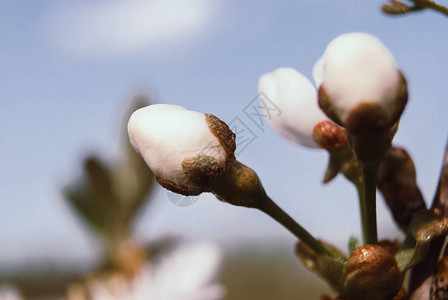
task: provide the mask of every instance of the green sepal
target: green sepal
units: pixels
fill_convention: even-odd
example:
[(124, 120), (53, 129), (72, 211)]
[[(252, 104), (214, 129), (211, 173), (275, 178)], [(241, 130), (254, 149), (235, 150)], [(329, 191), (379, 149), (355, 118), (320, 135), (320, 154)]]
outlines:
[(448, 219), (442, 216), (439, 210), (426, 210), (416, 213), (411, 222), (408, 233), (399, 251), (395, 256), (399, 266), (400, 271), (404, 272), (424, 259), (428, 253), (430, 244), (431, 241), (437, 238), (448, 234)]
[(345, 263), (347, 259), (336, 247), (321, 241), (324, 246), (333, 256), (318, 254), (305, 244), (301, 242), (297, 243), (296, 253), (304, 266), (310, 271), (316, 274), (325, 280), (337, 292), (341, 293), (343, 284), (342, 279)]

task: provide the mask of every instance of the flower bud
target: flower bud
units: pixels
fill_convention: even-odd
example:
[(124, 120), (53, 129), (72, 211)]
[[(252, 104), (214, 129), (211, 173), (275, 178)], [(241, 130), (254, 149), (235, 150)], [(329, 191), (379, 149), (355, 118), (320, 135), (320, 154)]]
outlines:
[(315, 88), (307, 78), (292, 68), (279, 68), (279, 69), (261, 76), (259, 80), (259, 92), (263, 94), (278, 107), (280, 113), (279, 117), (269, 118), (268, 121), (274, 130), (292, 142), (305, 146), (313, 148), (319, 147), (313, 139), (313, 131), (316, 124), (327, 119), (325, 115), (320, 109), (317, 103), (317, 93)]
[(405, 78), (397, 67), (393, 57), (386, 47), (376, 37), (363, 33), (351, 33), (341, 35), (333, 40), (327, 47), (320, 63), (316, 64), (316, 68), (321, 67), (324, 71), (314, 70), (314, 74), (321, 74), (318, 80), (322, 82), (319, 89), (319, 105), (333, 121), (345, 127), (349, 133), (354, 134), (368, 133), (390, 127), (397, 122), (407, 102), (407, 87)]
[(196, 195), (208, 191), (211, 184), (215, 179), (230, 166), (235, 159), (234, 153), (235, 147), (235, 135), (224, 122), (212, 115), (191, 111), (180, 106), (161, 104), (156, 104), (139, 109), (131, 115), (128, 125), (128, 131), (131, 143), (135, 150), (141, 154), (145, 161), (156, 176), (156, 180), (164, 187), (176, 193), (187, 195)]
[(403, 277), (398, 267), (395, 257), (382, 247), (377, 245), (365, 245), (354, 250), (350, 255), (346, 263), (343, 276), (344, 294), (354, 300), (360, 299), (383, 300), (388, 300), (398, 293), (400, 289)]
[(331, 152), (331, 151), (341, 147), (341, 146), (346, 145), (346, 134), (345, 130), (332, 122), (327, 120), (317, 123), (313, 130), (313, 138), (317, 145)]

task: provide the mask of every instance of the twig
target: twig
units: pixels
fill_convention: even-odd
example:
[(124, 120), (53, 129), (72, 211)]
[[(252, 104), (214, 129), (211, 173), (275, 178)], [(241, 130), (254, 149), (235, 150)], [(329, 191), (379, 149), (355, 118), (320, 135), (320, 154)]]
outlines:
[(420, 11), (426, 9), (431, 9), (439, 12), (447, 16), (448, 16), (448, 8), (440, 4), (430, 0), (408, 0), (414, 4), (410, 5), (404, 3), (397, 0), (390, 0), (390, 4), (384, 4), (382, 7), (382, 11), (388, 14), (393, 15), (400, 15), (412, 12)]

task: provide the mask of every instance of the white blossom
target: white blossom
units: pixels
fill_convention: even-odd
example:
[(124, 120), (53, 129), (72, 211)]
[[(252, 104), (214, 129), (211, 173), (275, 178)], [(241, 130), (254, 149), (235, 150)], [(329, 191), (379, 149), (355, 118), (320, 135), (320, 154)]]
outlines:
[(0, 300), (22, 300), (23, 298), (19, 292), (13, 287), (8, 285), (1, 285), (0, 288)]
[(317, 148), (318, 146), (313, 139), (313, 130), (316, 124), (320, 122), (328, 119), (318, 106), (318, 101), (316, 88), (312, 84), (304, 75), (292, 68), (279, 68), (279, 69), (261, 76), (259, 80), (259, 92), (263, 94), (278, 107), (280, 114), (278, 117), (272, 117), (267, 120), (273, 128), (273, 129), (286, 138), (298, 144), (309, 147)]
[(364, 33), (347, 33), (339, 36), (329, 43), (324, 53), (321, 64), (317, 63), (314, 71), (317, 83), (322, 83), (328, 96), (331, 100), (331, 103), (341, 121), (344, 122), (349, 112), (359, 104), (367, 102), (370, 103), (378, 103), (382, 107), (390, 119), (395, 112), (397, 91), (401, 80), (401, 76), (394, 59), (392, 55), (379, 39), (371, 35)]
[[(152, 171), (157, 176), (159, 183), (168, 181), (171, 184), (190, 187), (196, 187), (190, 177), (184, 172), (182, 164), (187, 158), (193, 158), (200, 154), (212, 157), (220, 164), (225, 165), (234, 152), (228, 154), (222, 144), (223, 141), (211, 130), (210, 125), (207, 121), (207, 115), (197, 112), (188, 110), (180, 106), (161, 104), (155, 104), (140, 109), (134, 112), (131, 116), (128, 125), (128, 131), (131, 143), (136, 150), (140, 153)], [(222, 124), (226, 124), (215, 117)]]
[(217, 247), (207, 243), (197, 244), (183, 245), (172, 251), (166, 255), (157, 263), (151, 263), (146, 266), (141, 273), (132, 279), (118, 276), (114, 276), (110, 278), (98, 279), (91, 279), (84, 287), (76, 286), (69, 291), (68, 300), (215, 300), (222, 299), (225, 293), (224, 287), (214, 282), (221, 263), (221, 253)]

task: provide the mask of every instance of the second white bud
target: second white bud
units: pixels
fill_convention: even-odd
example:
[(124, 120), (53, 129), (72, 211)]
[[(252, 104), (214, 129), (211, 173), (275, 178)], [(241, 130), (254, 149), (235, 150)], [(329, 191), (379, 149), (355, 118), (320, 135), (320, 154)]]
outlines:
[(328, 119), (318, 106), (317, 93), (316, 89), (306, 77), (292, 68), (279, 68), (279, 69), (261, 76), (259, 80), (259, 92), (263, 94), (261, 98), (264, 96), (276, 106), (280, 112), (279, 116), (274, 116), (268, 119), (268, 121), (274, 130), (292, 142), (305, 146), (315, 148), (319, 147), (313, 139), (313, 131), (315, 126), (320, 122)]

